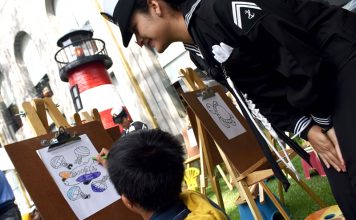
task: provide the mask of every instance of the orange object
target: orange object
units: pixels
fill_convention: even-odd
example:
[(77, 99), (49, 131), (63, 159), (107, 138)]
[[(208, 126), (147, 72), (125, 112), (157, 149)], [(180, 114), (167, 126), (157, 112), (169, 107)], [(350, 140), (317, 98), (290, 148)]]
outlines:
[(332, 205), (334, 206), (327, 207), (317, 211), (306, 217), (305, 220), (345, 220), (345, 219), (340, 209), (339, 209), (338, 205)]

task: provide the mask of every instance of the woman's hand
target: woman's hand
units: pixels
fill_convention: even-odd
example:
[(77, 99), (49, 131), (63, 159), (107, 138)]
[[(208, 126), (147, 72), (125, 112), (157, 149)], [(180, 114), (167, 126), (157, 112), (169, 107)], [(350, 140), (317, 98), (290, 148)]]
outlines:
[(102, 165), (106, 168), (107, 168), (107, 160), (106, 158), (109, 152), (109, 150), (105, 148), (102, 148), (101, 152), (97, 155), (96, 154), (96, 159), (98, 162), (98, 163)]
[[(339, 173), (341, 170), (345, 170), (344, 162), (341, 155), (338, 144), (337, 143), (337, 137), (332, 135), (336, 134), (329, 130), (328, 133), (330, 133), (330, 137), (334, 139), (335, 140), (333, 141), (330, 139), (328, 135), (323, 133), (321, 127), (317, 125), (315, 125), (309, 130), (308, 135), (308, 139), (314, 149), (318, 154), (325, 164), (327, 168), (334, 167)], [(334, 144), (334, 141), (337, 145), (337, 148)]]
[(334, 127), (332, 127), (332, 128), (328, 130), (326, 134), (327, 134), (328, 137), (332, 142), (335, 147), (335, 149), (337, 153), (339, 159), (343, 166), (342, 169), (345, 173), (346, 171), (346, 167), (341, 151), (339, 146), (338, 139), (337, 139)]

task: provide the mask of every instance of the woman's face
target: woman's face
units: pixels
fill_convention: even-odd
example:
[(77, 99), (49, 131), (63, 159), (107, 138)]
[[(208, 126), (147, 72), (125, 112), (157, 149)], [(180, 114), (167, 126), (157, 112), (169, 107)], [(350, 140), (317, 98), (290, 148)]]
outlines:
[(145, 45), (149, 47), (154, 48), (160, 53), (164, 51), (173, 41), (171, 37), (172, 29), (173, 29), (170, 24), (170, 19), (173, 19), (167, 12), (165, 17), (162, 15), (162, 11), (150, 6), (148, 12), (136, 11), (133, 15), (131, 21), (131, 31), (135, 34), (136, 38), (137, 44), (141, 46)]
[(130, 127), (131, 121), (127, 118), (129, 117), (124, 117), (122, 123), (121, 124), (124, 129), (128, 129)]

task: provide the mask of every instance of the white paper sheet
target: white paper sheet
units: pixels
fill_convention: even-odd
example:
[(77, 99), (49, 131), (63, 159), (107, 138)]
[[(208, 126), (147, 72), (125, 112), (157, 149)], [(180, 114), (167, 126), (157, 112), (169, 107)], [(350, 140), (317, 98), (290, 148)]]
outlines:
[(215, 96), (208, 98), (204, 100), (201, 96), (198, 99), (205, 109), (209, 114), (220, 129), (229, 140), (234, 138), (246, 132), (245, 128), (242, 126), (238, 119), (237, 119), (229, 108), (218, 93), (215, 93)]
[(99, 154), (93, 145), (87, 135), (81, 135), (81, 140), (50, 152), (48, 152), (48, 147), (37, 151), (52, 177), (55, 181), (62, 194), (76, 215), (80, 219), (84, 219), (90, 216), (121, 198), (110, 181), (107, 170), (91, 158)]

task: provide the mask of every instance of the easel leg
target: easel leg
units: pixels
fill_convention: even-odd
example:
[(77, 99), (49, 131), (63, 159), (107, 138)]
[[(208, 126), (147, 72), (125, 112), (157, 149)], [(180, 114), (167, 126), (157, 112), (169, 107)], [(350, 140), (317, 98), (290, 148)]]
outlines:
[(285, 167), (285, 172), (289, 174), (296, 182), (316, 203), (322, 208), (326, 207), (326, 204), (310, 189), (302, 180), (298, 180), (298, 179), (293, 172), (286, 168)]
[(218, 180), (216, 176), (213, 176), (212, 180), (211, 181), (213, 190), (215, 193), (216, 194), (218, 203), (220, 207), (224, 210), (225, 210), (224, 203), (222, 196), (220, 185)]
[(225, 174), (220, 165), (217, 165), (217, 168), (220, 174), (228, 187), (230, 191), (234, 188), (233, 187), (230, 182), (227, 178), (226, 174)]
[(201, 156), (200, 157), (200, 167), (201, 171), (200, 178), (200, 192), (204, 195), (206, 195), (206, 175), (205, 158), (203, 156), (203, 149), (200, 145), (199, 150), (199, 152)]
[(25, 187), (17, 172), (16, 173), (16, 180), (18, 184), (20, 187), (20, 188), (22, 195), (24, 195), (25, 200), (28, 207), (31, 207), (32, 203), (31, 205), (31, 200)]
[(242, 180), (237, 183), (238, 185), (238, 189), (241, 195), (245, 198), (248, 205), (254, 218), (254, 219), (259, 220), (263, 220), (263, 219), (255, 201), (254, 200), (249, 188), (245, 182), (243, 181), (245, 180)]
[(279, 198), (282, 204), (285, 204), (285, 201), (283, 191), (283, 187), (281, 182), (279, 180), (278, 182), (278, 190)]
[(237, 188), (240, 195), (242, 199), (246, 200), (247, 203), (249, 207), (254, 218), (254, 219), (259, 220), (263, 220), (262, 216), (253, 197), (247, 184), (244, 180), (237, 180), (237, 176), (235, 171), (233, 167), (231, 165), (229, 160), (218, 144), (215, 141), (218, 150), (226, 166), (231, 177), (232, 177), (233, 183)]
[(30, 102), (23, 102), (22, 106), (24, 110), (26, 113), (26, 117), (29, 122), (29, 124), (31, 127), (34, 133), (39, 136), (40, 135), (48, 134), (47, 133), (47, 131), (40, 118), (37, 113), (35, 109)]
[(266, 184), (262, 181), (260, 183), (262, 186), (264, 190), (269, 197), (277, 208), (282, 215), (285, 220), (290, 220), (289, 216), (288, 215), (273, 194)]
[(206, 136), (207, 138), (207, 134), (201, 123), (199, 119), (197, 117), (197, 123), (199, 138), (199, 145), (201, 150), (202, 148), (202, 154), (201, 161), (204, 161), (203, 166), (204, 164), (207, 170), (209, 180), (212, 186), (212, 188), (217, 198), (218, 203), (220, 207), (224, 210), (224, 204), (219, 184), (220, 183), (216, 180), (214, 170), (214, 166), (213, 166), (210, 152), (207, 148), (206, 143), (208, 142)]

